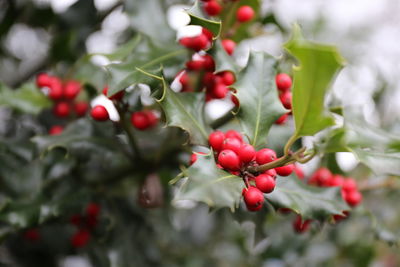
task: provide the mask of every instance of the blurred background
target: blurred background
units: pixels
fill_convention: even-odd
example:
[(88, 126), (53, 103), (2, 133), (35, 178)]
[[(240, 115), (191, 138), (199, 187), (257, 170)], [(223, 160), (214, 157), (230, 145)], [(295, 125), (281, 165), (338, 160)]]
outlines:
[[(205, 206), (199, 205), (192, 209), (172, 210), (167, 214), (158, 214), (153, 216), (166, 216), (169, 225), (156, 228), (161, 244), (175, 244), (171, 240), (175, 241), (176, 247), (165, 247), (161, 250), (150, 251), (149, 255), (165, 266), (204, 266), (211, 263), (220, 266), (341, 266), (400, 266), (400, 253), (396, 243), (400, 219), (397, 204), (400, 198), (396, 190), (378, 189), (367, 193), (365, 204), (374, 215), (379, 218), (379, 222), (372, 220), (368, 211), (361, 209), (347, 221), (335, 226), (325, 225), (323, 231), (299, 236), (291, 231), (291, 221), (282, 216), (272, 215), (268, 222), (261, 225), (265, 235), (258, 235), (258, 226), (250, 221), (241, 223), (230, 221), (228, 213), (209, 213)], [(336, 45), (347, 61), (347, 65), (338, 76), (328, 101), (356, 111), (368, 122), (398, 135), (400, 128), (399, 120), (400, 110), (400, 26), (400, 2), (391, 0), (324, 0), (263, 0), (260, 15), (263, 31), (255, 37), (241, 42), (235, 52), (235, 60), (244, 66), (250, 49), (268, 52), (276, 56), (282, 56), (282, 45), (289, 37), (292, 24), (297, 21), (302, 27), (306, 38)], [(66, 71), (86, 53), (111, 53), (128, 39), (136, 27), (135, 14), (121, 5), (140, 0), (1, 0), (0, 5), (0, 81), (15, 89), (39, 72), (49, 70), (61, 73)], [(169, 26), (179, 34), (190, 34), (190, 30), (184, 29), (189, 20), (183, 10), (191, 6), (193, 1), (164, 0)], [(357, 159), (349, 153), (337, 153), (337, 159), (341, 169), (357, 174)], [(92, 266), (85, 255), (60, 257), (59, 266), (70, 267), (81, 267)], [(6, 109), (0, 107), (0, 132), (4, 128), (9, 114)], [(8, 252), (0, 250), (0, 262), (5, 266), (11, 262)], [(310, 174), (318, 164), (319, 158), (305, 165), (305, 173)], [(99, 66), (107, 63), (106, 59), (100, 56), (92, 58), (92, 63)], [(192, 250), (182, 250), (178, 253), (176, 249), (184, 247), (187, 242)], [(152, 10), (148, 10), (148, 16), (152, 16)], [(370, 231), (372, 224), (376, 230)], [(110, 258), (117, 257), (111, 253)]]

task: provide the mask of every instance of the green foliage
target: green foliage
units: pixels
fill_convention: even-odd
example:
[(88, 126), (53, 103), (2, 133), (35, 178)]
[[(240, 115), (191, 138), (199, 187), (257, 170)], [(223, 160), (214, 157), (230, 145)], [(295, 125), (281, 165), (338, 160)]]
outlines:
[(203, 13), (202, 9), (200, 6), (200, 2), (202, 1), (196, 0), (194, 4), (187, 12), (190, 17), (190, 24), (192, 25), (196, 25), (201, 26), (209, 30), (213, 33), (215, 39), (217, 39), (219, 36), (221, 29), (221, 21), (216, 21), (209, 19), (207, 19)]

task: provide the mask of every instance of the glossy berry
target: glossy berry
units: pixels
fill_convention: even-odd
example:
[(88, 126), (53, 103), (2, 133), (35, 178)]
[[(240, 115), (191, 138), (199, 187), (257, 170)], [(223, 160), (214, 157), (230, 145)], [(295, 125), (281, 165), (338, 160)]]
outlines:
[(123, 97), (125, 92), (124, 90), (120, 91), (117, 93), (111, 96), (108, 96), (108, 87), (104, 87), (102, 93), (104, 93), (102, 94), (106, 96), (111, 100), (115, 100), (120, 101)]
[(286, 113), (284, 114), (275, 121), (275, 124), (281, 125), (285, 123), (287, 121), (288, 117), (288, 115), (290, 114)]
[(270, 169), (266, 171), (265, 170), (264, 174), (268, 175), (275, 179), (276, 179), (277, 173), (275, 169)]
[(37, 87), (41, 88), (44, 87), (49, 87), (51, 83), (51, 76), (45, 73), (41, 73), (36, 76), (36, 83)]
[(362, 200), (362, 194), (358, 191), (354, 190), (354, 191), (347, 192), (344, 194), (344, 198), (347, 203), (351, 206), (353, 207), (358, 205)]
[(248, 188), (243, 192), (243, 195), (246, 206), (252, 208), (257, 208), (263, 204), (264, 200), (264, 196), (262, 192), (257, 188), (253, 186), (251, 186)]
[(49, 134), (52, 135), (57, 135), (61, 134), (64, 128), (64, 127), (59, 125), (56, 125), (52, 126), (49, 130)]
[(281, 102), (283, 106), (287, 109), (291, 110), (292, 108), (292, 95), (290, 91), (286, 91), (288, 92), (281, 93), (279, 96)]
[(279, 73), (281, 74), (277, 74), (275, 78), (276, 84), (279, 91), (283, 92), (287, 91), (291, 88), (292, 84), (292, 80), (290, 76), (284, 73)]
[(332, 175), (332, 173), (326, 168), (320, 168), (312, 175), (309, 181), (310, 185), (311, 184), (322, 186), (326, 186), (328, 185), (328, 181), (331, 179)]
[(238, 156), (239, 154), (241, 149), (242, 143), (239, 139), (235, 138), (227, 138), (224, 140), (223, 147), (221, 148), (234, 151)]
[(203, 63), (203, 68), (204, 70), (213, 72), (215, 69), (215, 62), (212, 56), (208, 54), (206, 54), (202, 56), (201, 59)]
[(224, 71), (224, 72), (219, 73), (219, 75), (222, 79), (221, 82), (227, 86), (231, 86), (230, 85), (234, 84), (235, 80), (235, 76), (232, 72), (228, 71)]
[(206, 49), (210, 43), (210, 41), (208, 38), (205, 34), (200, 34), (200, 35), (193, 37), (186, 37), (182, 38), (179, 40), (180, 44), (186, 47), (195, 51), (198, 51)]
[(240, 142), (244, 142), (243, 141), (242, 135), (238, 132), (234, 130), (228, 130), (227, 132), (226, 130), (225, 137), (228, 138), (235, 138), (239, 140)]
[(283, 176), (288, 176), (292, 173), (294, 169), (294, 165), (293, 164), (289, 164), (289, 165), (282, 166), (280, 167), (276, 167), (275, 169), (278, 175)]
[(307, 220), (303, 221), (301, 216), (299, 215), (298, 214), (293, 224), (293, 226), (294, 230), (298, 233), (302, 233), (306, 232), (309, 228), (311, 221), (312, 220)]
[(212, 0), (205, 3), (204, 8), (205, 12), (210, 16), (216, 16), (220, 14), (222, 10), (222, 6), (216, 1), (214, 0)]
[(63, 88), (63, 95), (65, 99), (72, 100), (80, 93), (81, 89), (81, 85), (79, 82), (75, 81), (69, 81), (67, 82), (66, 82)]
[(159, 119), (158, 118), (155, 113), (151, 110), (145, 110), (142, 112), (144, 112), (148, 119), (149, 123), (149, 127), (153, 127), (157, 124)]
[(330, 186), (334, 186), (332, 187), (338, 186), (342, 186), (344, 181), (343, 176), (339, 175), (333, 175), (330, 180), (329, 179), (327, 183), (329, 187)]
[(100, 211), (100, 206), (96, 203), (89, 203), (86, 208), (86, 212), (87, 216), (97, 217), (99, 215)]
[(107, 121), (109, 119), (109, 115), (107, 110), (104, 106), (98, 105), (93, 108), (92, 108), (91, 112), (91, 116), (94, 120), (99, 121)]
[(74, 234), (71, 239), (71, 243), (73, 247), (78, 248), (84, 247), (89, 241), (90, 239), (90, 234), (87, 230), (81, 229)]
[(88, 103), (85, 101), (82, 101), (74, 103), (74, 110), (77, 116), (80, 117), (84, 116), (86, 113), (89, 107)]
[(239, 159), (240, 157), (241, 162), (246, 163), (250, 162), (250, 161), (254, 160), (256, 153), (256, 152), (253, 146), (249, 144), (242, 144), (238, 153)]
[(266, 148), (265, 148), (258, 151), (257, 150), (256, 157), (256, 162), (261, 165), (272, 162), (273, 161), (276, 159), (276, 154), (274, 150)]
[(228, 39), (223, 39), (225, 40), (221, 40), (223, 41), (221, 42), (224, 49), (227, 53), (227, 54), (232, 55), (236, 47), (236, 43), (232, 40)]
[(203, 61), (201, 60), (189, 60), (191, 61), (187, 61), (185, 65), (186, 65), (186, 69), (192, 71), (197, 71), (202, 70), (204, 65), (203, 66)]
[(228, 87), (225, 85), (221, 83), (218, 83), (213, 89), (212, 94), (214, 98), (219, 99), (225, 98), (229, 91)]
[(263, 205), (262, 204), (258, 204), (260, 205), (254, 206), (246, 205), (247, 209), (250, 211), (257, 211), (261, 210)]
[(210, 41), (213, 39), (213, 33), (207, 29), (206, 28), (202, 28), (202, 34), (206, 36)]
[(254, 12), (255, 13), (252, 7), (248, 6), (241, 6), (237, 11), (236, 15), (237, 21), (242, 22), (247, 22), (251, 20), (254, 16)]
[(70, 107), (68, 103), (63, 101), (56, 103), (53, 107), (53, 114), (58, 117), (63, 118), (68, 117), (70, 113)]
[(342, 189), (347, 192), (349, 192), (357, 190), (357, 185), (354, 179), (350, 178), (348, 178), (343, 180)]
[(51, 80), (49, 86), (48, 85), (49, 89), (48, 97), (53, 100), (59, 100), (63, 98), (63, 88), (61, 80), (56, 77), (51, 77)]
[(225, 149), (220, 152), (218, 156), (218, 162), (222, 167), (226, 169), (235, 171), (240, 169), (240, 160), (238, 156), (234, 151), (227, 149)]
[(215, 151), (219, 151), (223, 149), (224, 139), (225, 139), (225, 135), (223, 132), (219, 131), (213, 131), (209, 136), (208, 140), (210, 145), (213, 149)]
[(131, 118), (131, 122), (134, 127), (139, 130), (145, 130), (150, 127), (150, 123), (148, 117), (145, 112), (141, 111), (137, 111), (137, 112), (132, 113)]
[(255, 179), (256, 187), (261, 191), (264, 193), (270, 193), (274, 190), (275, 186), (275, 179), (272, 177), (268, 175), (264, 174), (259, 174)]

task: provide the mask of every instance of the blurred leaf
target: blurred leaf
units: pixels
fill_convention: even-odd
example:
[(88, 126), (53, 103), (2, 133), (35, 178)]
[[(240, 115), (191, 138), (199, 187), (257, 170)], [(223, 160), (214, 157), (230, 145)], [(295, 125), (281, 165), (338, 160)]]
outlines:
[(237, 116), (245, 133), (249, 138), (252, 145), (258, 148), (264, 146), (267, 140), (268, 132), (271, 126), (285, 111), (278, 97), (275, 81), (277, 62), (272, 56), (262, 52), (252, 52), (247, 65), (237, 76), (237, 82), (233, 85), (237, 90), (237, 94), (240, 104), (240, 108)]
[(319, 153), (327, 153), (344, 152), (348, 152), (350, 151), (347, 145), (346, 136), (346, 129), (344, 128), (336, 128), (330, 130), (323, 134), (324, 135), (318, 139), (320, 140), (315, 143), (315, 144)]
[(244, 184), (241, 178), (222, 170), (217, 167), (211, 150), (209, 155), (197, 155), (197, 161), (182, 173), (187, 177), (180, 187), (174, 199), (174, 203), (181, 200), (191, 200), (205, 202), (209, 207), (219, 208), (228, 207), (233, 211), (238, 206), (241, 196), (242, 189), (244, 188)]
[(374, 173), (379, 174), (384, 174), (400, 176), (400, 152), (396, 152), (384, 151), (381, 152), (364, 149), (352, 148), (351, 150), (361, 162), (370, 168)]
[(213, 33), (214, 38), (217, 39), (219, 36), (221, 29), (221, 21), (216, 21), (209, 19), (206, 18), (200, 5), (200, 1), (196, 0), (194, 4), (187, 12), (190, 17), (191, 21), (190, 22), (191, 25), (198, 25), (203, 27), (209, 30)]
[(343, 64), (343, 60), (335, 47), (326, 45), (312, 43), (302, 38), (300, 27), (296, 24), (293, 30), (293, 35), (291, 40), (285, 44), (285, 49), (299, 60), (299, 66), (294, 68), (293, 103), (292, 109), (296, 127), (296, 136), (302, 136), (313, 135), (318, 132), (327, 127), (334, 125), (334, 121), (327, 108), (324, 107), (324, 99), (329, 86), (337, 73), (341, 68)]
[(8, 106), (14, 109), (23, 113), (37, 114), (45, 108), (51, 107), (52, 103), (33, 83), (28, 83), (30, 84), (25, 84), (20, 88), (16, 90), (12, 90), (8, 88), (4, 85), (0, 83), (0, 105)]
[(275, 190), (271, 193), (266, 195), (267, 200), (271, 201), (275, 205), (279, 207), (289, 208), (301, 215), (304, 219), (326, 218), (334, 214), (342, 214), (343, 211), (351, 209), (344, 201), (341, 196), (340, 188), (338, 187), (323, 188), (307, 185), (294, 176), (282, 178), (278, 178)]

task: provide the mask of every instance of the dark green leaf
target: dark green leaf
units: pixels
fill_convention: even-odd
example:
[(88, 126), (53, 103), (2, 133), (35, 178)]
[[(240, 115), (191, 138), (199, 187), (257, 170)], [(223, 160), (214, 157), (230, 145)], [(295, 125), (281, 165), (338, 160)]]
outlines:
[(203, 27), (209, 30), (213, 33), (215, 39), (218, 38), (221, 30), (221, 21), (216, 21), (209, 19), (206, 18), (203, 13), (202, 9), (200, 5), (200, 1), (196, 0), (196, 1), (193, 6), (187, 12), (189, 15), (191, 20), (190, 23), (192, 25), (198, 25)]

